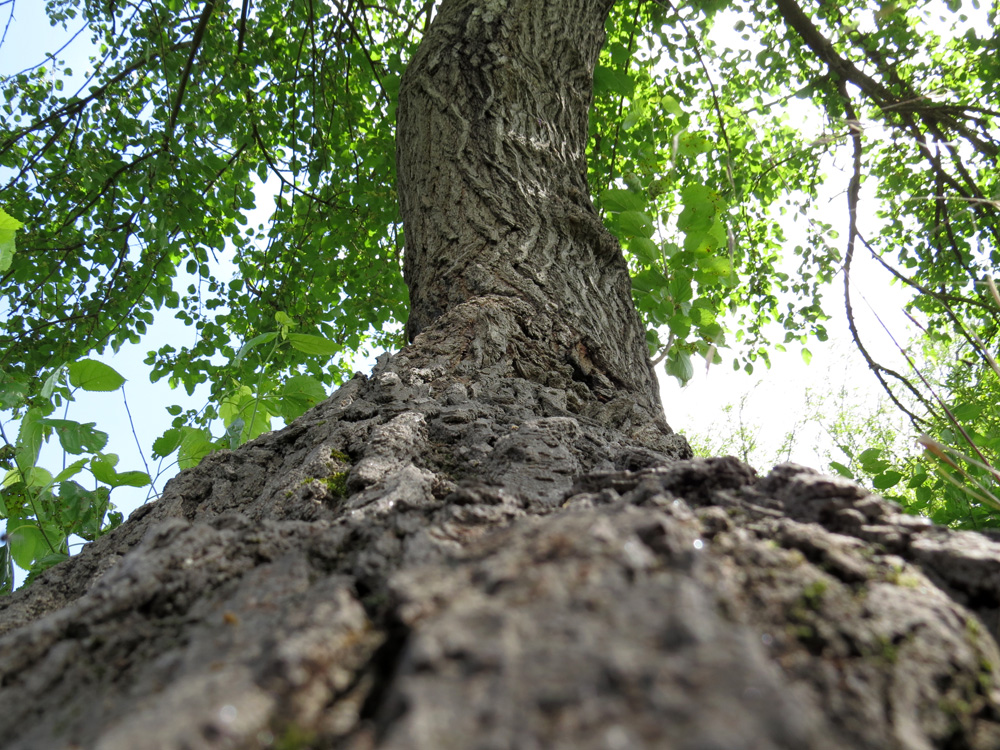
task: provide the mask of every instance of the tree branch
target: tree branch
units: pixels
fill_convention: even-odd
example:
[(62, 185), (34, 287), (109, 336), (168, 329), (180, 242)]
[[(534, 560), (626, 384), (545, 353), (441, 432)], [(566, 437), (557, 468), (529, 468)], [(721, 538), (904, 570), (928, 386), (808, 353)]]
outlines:
[(844, 279), (844, 295), (846, 312), (849, 329), (856, 347), (892, 402), (904, 413), (908, 415), (914, 425), (926, 425), (928, 421), (916, 415), (898, 399), (883, 375), (890, 375), (906, 386), (925, 407), (930, 407), (925, 398), (904, 376), (880, 364), (874, 360), (861, 340), (854, 317), (850, 289), (850, 272), (856, 241), (859, 235), (857, 224), (857, 211), (860, 191), (863, 147), (861, 141), (862, 130), (855, 110), (848, 94), (844, 81), (840, 80), (836, 83), (843, 101), (853, 147), (853, 172), (848, 186), (849, 231), (847, 245), (843, 267)]
[(918, 94), (905, 81), (899, 81), (903, 89), (902, 96), (898, 96), (886, 87), (873, 79), (837, 52), (833, 45), (817, 28), (794, 0), (773, 0), (784, 19), (814, 53), (837, 75), (859, 87), (883, 112), (906, 111), (916, 112), (926, 124), (942, 125), (959, 133), (982, 153), (995, 158), (1000, 150), (995, 144), (983, 142), (949, 114), (954, 108), (917, 104), (928, 99)]
[(165, 145), (168, 149), (172, 140), (176, 122), (193, 65), (201, 46), (216, 0), (206, 0), (196, 29), (192, 41), (192, 48), (181, 76), (174, 105), (170, 115), (166, 130)]

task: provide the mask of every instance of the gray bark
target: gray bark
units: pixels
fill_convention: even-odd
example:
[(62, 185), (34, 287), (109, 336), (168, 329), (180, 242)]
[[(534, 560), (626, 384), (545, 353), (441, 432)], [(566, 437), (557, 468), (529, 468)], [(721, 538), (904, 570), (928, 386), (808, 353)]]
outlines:
[(586, 152), (594, 67), (604, 39), (604, 23), (613, 0), (518, 1), (444, 3), (402, 81), (398, 113), (397, 150), (399, 191), (406, 238), (405, 271), (412, 304), (408, 332), (411, 339), (455, 306), (469, 302), (494, 307), (525, 302), (531, 309), (517, 308), (522, 332), (508, 342), (514, 373), (543, 383), (551, 369), (570, 367), (576, 378), (605, 400), (626, 394), (660, 421), (663, 414), (642, 328), (632, 302), (628, 271), (617, 240), (605, 229), (590, 200), (586, 177)]
[[(418, 158), (407, 167), (405, 140), (400, 155), (414, 301), (417, 337), (408, 348), (381, 361), (370, 378), (358, 376), (291, 426), (232, 452), (216, 453), (169, 483), (162, 499), (135, 512), (126, 524), (0, 603), (0, 733), (8, 749), (182, 750), (237, 748), (677, 748), (681, 749), (1000, 748), (999, 686), (1000, 539), (933, 527), (846, 481), (785, 464), (763, 478), (733, 458), (696, 459), (638, 390), (649, 369), (630, 342), (642, 333), (627, 301), (611, 297), (606, 319), (633, 320), (633, 334), (603, 339), (616, 324), (584, 316), (589, 280), (618, 274), (601, 232), (575, 234), (576, 219), (533, 217), (538, 229), (504, 228), (479, 262), (461, 249), (504, 209), (528, 218), (530, 199), (504, 198), (500, 161), (483, 171), (490, 186), (452, 200)], [(431, 38), (447, 46), (455, 29), (484, 29), (490, 9), (506, 7), (514, 20), (541, 2), (446, 2)], [(579, 21), (598, 36), (605, 7), (582, 0), (550, 0), (568, 27)], [(548, 252), (593, 265), (583, 279), (568, 272), (538, 276)], [(424, 50), (406, 86), (427, 88), (435, 69), (434, 49)], [(418, 100), (401, 113), (417, 148), (422, 137)], [(518, 267), (508, 261), (522, 237), (544, 236)], [(511, 57), (531, 55), (525, 38), (498, 33)], [(571, 356), (580, 341), (593, 353), (589, 372)], [(441, 159), (447, 158), (447, 124), (439, 124)], [(415, 205), (425, 191), (442, 207)], [(565, 189), (553, 181), (540, 202)], [(545, 209), (562, 218), (558, 196)]]

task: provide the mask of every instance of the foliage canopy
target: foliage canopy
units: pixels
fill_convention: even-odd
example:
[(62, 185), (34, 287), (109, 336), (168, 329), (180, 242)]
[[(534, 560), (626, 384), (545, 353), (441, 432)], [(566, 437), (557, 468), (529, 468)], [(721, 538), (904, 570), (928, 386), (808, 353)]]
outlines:
[[(358, 350), (399, 347), (408, 296), (400, 274), (402, 239), (394, 187), (394, 108), (401, 74), (433, 13), (434, 1), (405, 0), (385, 5), (329, 0), (47, 0), (50, 20), (90, 38), (94, 52), (84, 71), (71, 69), (60, 50), (0, 83), (0, 267), (0, 405), (21, 419), (20, 435), (9, 439), (3, 513), (10, 521), (49, 523), (47, 549), (20, 556), (29, 564), (64, 551), (69, 532), (93, 536), (106, 526), (107, 480), (94, 427), (59, 425), (49, 415), (73, 393), (73, 373), (92, 354), (140, 341), (156, 315), (172, 315), (196, 332), (195, 344), (149, 341), (149, 376), (189, 390), (207, 383), (210, 403), (199, 412), (170, 407), (175, 426), (152, 446), (161, 457), (177, 451), (182, 466), (268, 430), (272, 415), (292, 419), (350, 374), (350, 359)], [(997, 3), (840, 0), (815, 4), (734, 0), (622, 0), (611, 13), (606, 47), (595, 75), (590, 182), (597, 203), (626, 250), (652, 354), (681, 381), (691, 377), (693, 357), (721, 360), (720, 349), (746, 370), (788, 342), (825, 339), (829, 304), (821, 294), (840, 273), (847, 284), (854, 253), (871, 253), (914, 293), (911, 308), (925, 321), (929, 341), (977, 352), (958, 383), (977, 383), (997, 338), (996, 311), (980, 281), (997, 265), (1000, 221)], [(67, 476), (31, 481), (38, 441), (67, 430), (80, 434), (69, 446), (99, 487), (82, 505), (104, 510), (57, 523), (37, 504), (11, 500), (31, 497), (64, 505), (76, 490)], [(924, 431), (943, 425), (941, 410), (915, 377), (885, 368), (851, 328), (872, 370)], [(835, 218), (818, 202), (832, 160), (847, 161), (844, 208)], [(786, 213), (805, 225), (806, 241), (789, 248), (779, 217)], [(857, 217), (863, 183), (865, 201), (879, 217), (876, 231), (863, 234)], [(219, 439), (209, 431), (217, 419), (227, 430)]]

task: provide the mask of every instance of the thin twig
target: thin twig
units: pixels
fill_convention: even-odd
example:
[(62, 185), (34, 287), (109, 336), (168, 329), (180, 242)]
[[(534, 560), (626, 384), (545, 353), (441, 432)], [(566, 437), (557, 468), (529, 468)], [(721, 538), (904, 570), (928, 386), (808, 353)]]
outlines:
[(853, 170), (848, 189), (849, 232), (843, 267), (844, 279), (844, 296), (847, 319), (850, 332), (855, 345), (893, 403), (903, 412), (908, 415), (915, 425), (919, 424), (924, 425), (927, 421), (917, 416), (897, 398), (882, 373), (893, 375), (923, 401), (922, 397), (905, 377), (881, 365), (874, 360), (861, 340), (854, 315), (850, 287), (850, 273), (856, 242), (859, 236), (857, 221), (858, 207), (860, 190), (863, 148), (861, 138), (862, 130), (858, 122), (856, 112), (843, 80), (839, 80), (837, 85), (848, 119), (853, 147)]
[(124, 384), (121, 387), (123, 402), (128, 418), (132, 434), (148, 477), (152, 477), (149, 467), (144, 455), (141, 444), (137, 435), (133, 418), (130, 411), (126, 396)]

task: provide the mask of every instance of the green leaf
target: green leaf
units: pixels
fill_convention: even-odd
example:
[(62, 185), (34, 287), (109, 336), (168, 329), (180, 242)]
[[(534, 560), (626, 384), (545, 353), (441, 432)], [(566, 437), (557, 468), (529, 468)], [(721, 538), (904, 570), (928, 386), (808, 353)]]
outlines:
[(645, 338), (651, 356), (655, 355), (659, 350), (662, 345), (659, 336), (655, 330), (647, 330)]
[(43, 384), (40, 394), (43, 399), (48, 399), (50, 398), (64, 371), (64, 365), (56, 368), (46, 379)]
[(86, 515), (92, 511), (93, 500), (92, 493), (81, 486), (77, 481), (64, 481), (59, 486), (59, 515), (67, 532), (72, 533)]
[(698, 258), (697, 265), (699, 269), (713, 275), (722, 276), (728, 276), (733, 270), (732, 263), (728, 257), (716, 256), (707, 256)]
[(854, 475), (846, 465), (835, 461), (830, 461), (829, 466), (840, 475), (853, 480), (855, 478)]
[(152, 484), (150, 478), (145, 472), (135, 471), (129, 471), (118, 473), (115, 468), (118, 462), (118, 456), (114, 454), (108, 454), (96, 457), (91, 461), (91, 471), (96, 479), (112, 488), (123, 486), (142, 487)]
[(673, 274), (668, 284), (668, 292), (670, 296), (675, 302), (679, 304), (690, 301), (693, 297), (692, 278), (690, 274), (678, 269)]
[(261, 344), (269, 342), (276, 338), (278, 334), (277, 332), (268, 332), (254, 337), (243, 345), (233, 360), (234, 364), (239, 364), (248, 352), (257, 346)]
[(872, 478), (873, 485), (876, 489), (883, 490), (889, 489), (899, 483), (903, 476), (900, 472), (890, 470)]
[(13, 409), (19, 407), (25, 402), (27, 395), (27, 387), (25, 383), (11, 378), (6, 378), (0, 373), (0, 409)]
[(685, 132), (678, 136), (676, 142), (676, 152), (678, 156), (687, 157), (693, 157), (697, 155), (711, 150), (714, 146), (714, 142), (700, 133), (689, 133)]
[(0, 548), (0, 596), (8, 594), (13, 590), (14, 580), (13, 562), (10, 553), (9, 545), (5, 542)]
[(39, 408), (33, 407), (27, 411), (22, 419), (16, 444), (17, 454), (17, 465), (25, 471), (36, 464), (39, 453), (44, 437), (44, 418)]
[(594, 72), (594, 92), (610, 91), (625, 97), (630, 97), (635, 89), (636, 83), (626, 72), (598, 64)]
[(132, 470), (115, 474), (115, 481), (113, 484), (109, 483), (113, 487), (127, 486), (134, 487), (143, 487), (151, 485), (151, 480), (148, 474), (144, 472)]
[(858, 461), (866, 462), (878, 460), (882, 453), (882, 449), (878, 448), (868, 448), (858, 455)]
[(310, 355), (321, 355), (330, 356), (335, 354), (341, 349), (338, 345), (327, 338), (308, 334), (294, 333), (289, 333), (288, 338), (290, 345), (297, 350)]
[(255, 400), (252, 390), (249, 386), (243, 385), (236, 391), (228, 395), (220, 402), (219, 411), (219, 415), (223, 422), (224, 426), (228, 427), (238, 418), (245, 416), (245, 414), (252, 406)]
[(645, 209), (647, 201), (644, 196), (629, 190), (623, 189), (611, 188), (602, 192), (600, 198), (601, 204), (605, 210), (614, 212), (631, 211), (641, 211)]
[(654, 232), (654, 224), (652, 219), (647, 213), (639, 211), (623, 211), (618, 216), (617, 223), (626, 236), (651, 238)]
[(23, 569), (29, 569), (36, 558), (42, 555), (48, 548), (43, 535), (38, 526), (30, 522), (26, 522), (17, 526), (12, 530), (8, 529), (7, 536), (7, 546), (14, 563)]
[(631, 238), (628, 243), (629, 252), (645, 264), (655, 264), (660, 262), (661, 258), (661, 254), (659, 248), (655, 242), (648, 238), (639, 236)]
[(90, 468), (92, 473), (97, 480), (106, 484), (113, 486), (117, 473), (115, 469), (118, 459), (117, 455), (113, 454), (105, 454), (92, 458), (90, 464)]
[(908, 488), (914, 489), (922, 485), (927, 481), (928, 477), (925, 467), (921, 464), (918, 464), (911, 473), (911, 476), (907, 483)]
[(806, 365), (810, 365), (812, 358), (812, 354), (810, 350), (804, 347), (803, 347), (801, 351), (801, 356)]
[(690, 356), (687, 352), (679, 351), (675, 350), (668, 356), (665, 367), (667, 373), (675, 377), (681, 385), (685, 385), (693, 376), (694, 371)]
[(96, 423), (81, 424), (72, 420), (52, 419), (44, 419), (41, 424), (53, 428), (64, 450), (69, 453), (76, 454), (87, 452), (96, 453), (103, 449), (108, 441), (108, 434), (96, 429)]
[(108, 365), (93, 359), (84, 359), (68, 364), (70, 384), (74, 387), (79, 387), (86, 391), (103, 392), (108, 392), (116, 390), (124, 384), (125, 378)]
[(633, 106), (626, 115), (621, 125), (622, 129), (625, 131), (631, 130), (636, 124), (646, 116), (646, 111), (645, 107)]
[(27, 487), (45, 489), (50, 487), (53, 483), (53, 477), (50, 471), (44, 467), (34, 466), (26, 471), (24, 480)]
[(714, 224), (715, 218), (722, 204), (720, 196), (714, 191), (702, 185), (694, 184), (689, 184), (682, 189), (682, 199), (684, 208), (677, 220), (678, 227), (683, 233), (705, 232)]
[(58, 473), (53, 479), (53, 483), (60, 483), (69, 479), (74, 476), (86, 467), (88, 463), (88, 459), (84, 458), (74, 462)]
[[(23, 484), (23, 478), (19, 469), (15, 468), (11, 468), (5, 472), (3, 480), (0, 483), (0, 489), (5, 488), (13, 487), (19, 484)], [(4, 506), (1, 512), (0, 510), (0, 515), (6, 516), (9, 512)]]
[(634, 276), (632, 280), (633, 288), (638, 291), (649, 293), (662, 289), (668, 285), (668, 281), (661, 271), (657, 268), (646, 268)]
[(241, 386), (240, 389), (227, 396), (220, 404), (219, 414), (227, 428), (227, 438), (231, 449), (257, 437), (270, 429), (271, 415), (265, 399), (255, 396), (249, 386)]
[(668, 95), (663, 95), (660, 100), (660, 107), (666, 112), (676, 117), (681, 117), (684, 113), (679, 104), (678, 100), (672, 96)]
[(163, 458), (173, 453), (180, 446), (183, 435), (182, 429), (176, 428), (172, 428), (167, 430), (158, 438), (153, 443), (153, 454), (154, 458)]
[(700, 329), (710, 326), (716, 322), (716, 317), (714, 312), (704, 307), (694, 306), (689, 310), (689, 315), (694, 325)]
[(271, 414), (267, 409), (263, 401), (255, 403), (247, 412), (245, 416), (244, 424), (241, 435), (241, 444), (252, 440), (271, 429)]
[(184, 436), (181, 442), (178, 455), (178, 464), (182, 469), (189, 468), (197, 465), (203, 457), (215, 451), (216, 447), (213, 442), (209, 433), (205, 430), (189, 427), (182, 428)]
[(282, 388), (280, 394), (280, 415), (286, 422), (290, 422), (302, 415), (306, 411), (325, 399), (327, 395), (326, 390), (320, 381), (310, 376), (300, 375), (288, 379)]
[(883, 450), (876, 448), (871, 448), (862, 452), (858, 457), (863, 470), (871, 475), (879, 474), (886, 470), (889, 466), (888, 462), (880, 458)]
[(680, 339), (686, 338), (690, 332), (692, 325), (692, 319), (686, 315), (679, 313), (668, 319), (667, 324), (671, 332)]
[(985, 405), (972, 403), (957, 404), (951, 407), (952, 413), (957, 421), (962, 422), (971, 422), (980, 417), (985, 409)]
[(16, 231), (23, 227), (23, 224), (0, 208), (0, 273), (5, 272), (10, 268), (16, 248), (15, 241), (15, 237)]

